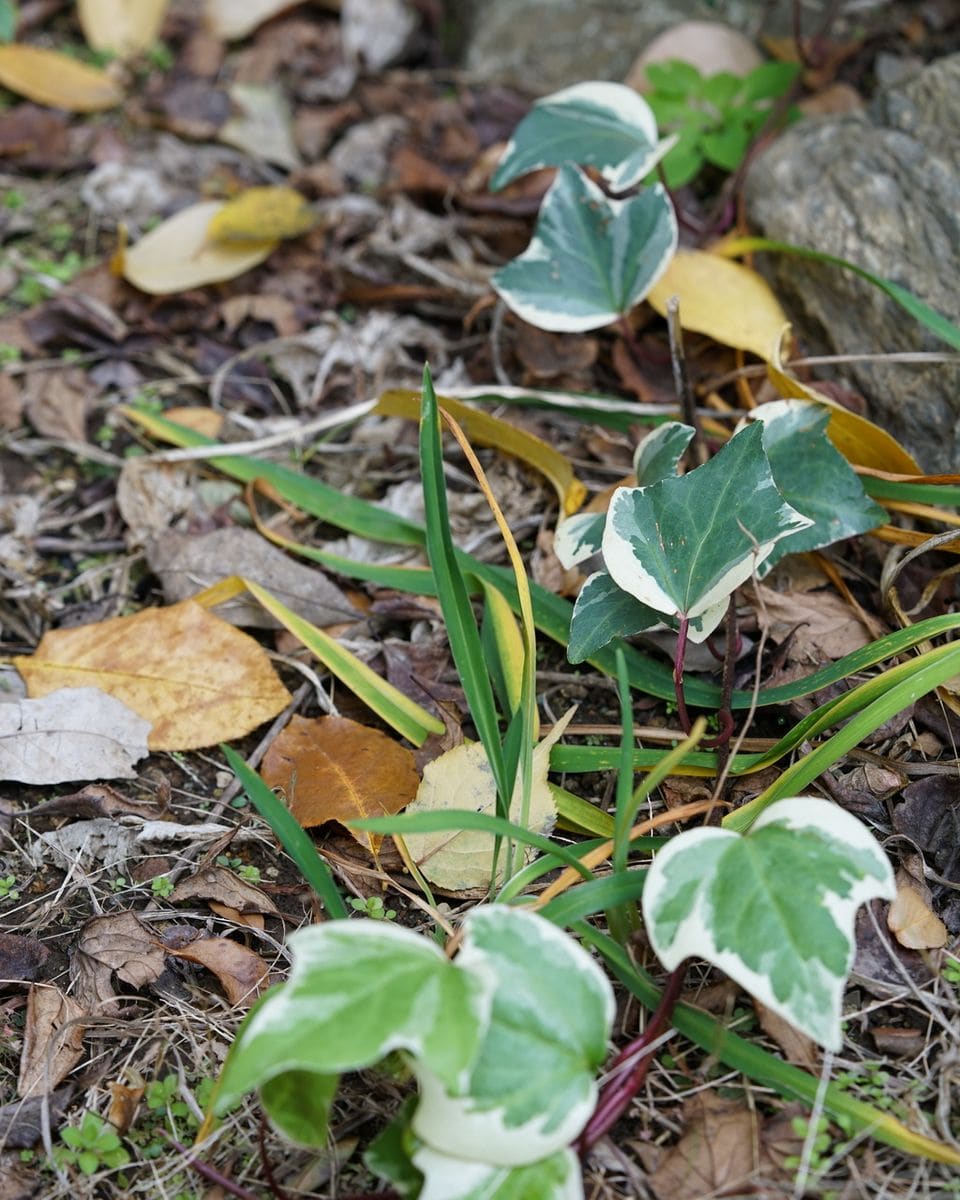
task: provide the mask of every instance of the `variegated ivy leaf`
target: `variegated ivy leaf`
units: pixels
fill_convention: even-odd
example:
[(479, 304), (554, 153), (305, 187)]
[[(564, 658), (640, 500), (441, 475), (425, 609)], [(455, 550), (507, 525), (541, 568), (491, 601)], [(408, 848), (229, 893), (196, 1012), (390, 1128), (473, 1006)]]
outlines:
[(443, 1155), (422, 1145), (412, 1156), (412, 1161), (424, 1178), (422, 1189), (418, 1194), (418, 1200), (532, 1200), (583, 1200), (582, 1169), (575, 1153), (569, 1148), (531, 1164), (514, 1167), (498, 1167), (480, 1162), (472, 1162)]
[(659, 183), (625, 200), (612, 200), (580, 170), (568, 164), (561, 167), (541, 206), (533, 237), (525, 252), (492, 275), (492, 284), (508, 306), (524, 320), (544, 330), (578, 332), (606, 326), (638, 304), (665, 270), (676, 248), (679, 233), (671, 201)]
[(517, 177), (539, 168), (574, 163), (597, 168), (614, 192), (624, 191), (642, 180), (672, 147), (676, 139), (669, 138), (658, 144), (656, 120), (647, 101), (633, 89), (621, 84), (606, 82), (584, 82), (539, 99), (517, 127), (491, 180), (490, 189), (498, 190)]
[(746, 836), (710, 826), (681, 833), (658, 853), (647, 875), (642, 901), (645, 924), (652, 946), (666, 968), (673, 969), (687, 957), (696, 956), (716, 965), (765, 1005), (830, 1050), (841, 1049), (841, 1008), (844, 985), (854, 957), (854, 921), (857, 908), (870, 898), (895, 896), (893, 872), (880, 846), (862, 823), (832, 802), (809, 797), (781, 800), (766, 809)]
[(618, 488), (610, 504), (602, 545), (605, 566), (616, 583), (644, 604), (670, 617), (702, 618), (701, 628), (690, 630), (691, 641), (702, 641), (721, 620), (727, 598), (769, 555), (776, 543), (813, 523), (786, 503), (776, 486), (763, 446), (761, 426), (754, 424), (740, 431), (708, 462), (682, 477), (666, 478), (648, 487)]
[(422, 1094), (411, 1128), (427, 1145), (445, 1155), (505, 1167), (519, 1166), (550, 1157), (568, 1145), (580, 1132), (594, 1109), (597, 1092), (595, 1073), (603, 1061), (614, 1011), (613, 992), (605, 974), (574, 940), (540, 916), (502, 905), (475, 908), (467, 919), (465, 941), (455, 963), (466, 972), (497, 981), (489, 1025), (466, 1087), (454, 1094), (428, 1067), (415, 1064)]
[[(407, 1050), (453, 1090), (464, 1087), (485, 1030), (491, 1003), (491, 981), (453, 966), (436, 944), (403, 928), (378, 921), (353, 919), (309, 927), (289, 937), (295, 961), (288, 981), (261, 999), (246, 1018), (228, 1055), (214, 1101), (215, 1112), (222, 1113), (251, 1089), (261, 1087), (265, 1110), (279, 1128), (301, 1143), (324, 1144), (325, 1113), (338, 1074), (372, 1065), (396, 1048)], [(298, 1089), (309, 1089), (312, 1095), (298, 1099)]]
[(695, 433), (694, 429), (679, 422), (666, 422), (655, 429), (639, 444), (634, 456), (634, 471), (638, 486), (649, 486), (663, 479), (676, 476), (680, 461)]
[(832, 445), (825, 434), (831, 413), (825, 407), (804, 401), (791, 399), (760, 405), (751, 415), (763, 422), (764, 432), (763, 444), (777, 485), (790, 505), (812, 520), (810, 527), (776, 546), (757, 572), (762, 579), (785, 554), (812, 551), (877, 527), (887, 520), (887, 512), (867, 496), (860, 480), (847, 461)]
[(606, 513), (578, 513), (566, 518), (558, 524), (554, 538), (553, 549), (562, 566), (568, 570), (600, 552), (603, 532), (606, 519)]
[(567, 650), (570, 663), (578, 663), (588, 659), (614, 638), (631, 636), (654, 627), (662, 627), (664, 614), (644, 605), (633, 596), (619, 587), (607, 572), (596, 572), (586, 580), (575, 602), (570, 627)]

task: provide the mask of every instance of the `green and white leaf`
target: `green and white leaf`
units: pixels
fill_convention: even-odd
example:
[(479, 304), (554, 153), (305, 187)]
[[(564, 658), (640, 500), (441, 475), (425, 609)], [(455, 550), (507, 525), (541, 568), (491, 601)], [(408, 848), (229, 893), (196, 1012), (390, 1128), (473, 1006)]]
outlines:
[(325, 1146), (328, 1140), (329, 1113), (339, 1081), (339, 1075), (325, 1075), (312, 1071), (290, 1070), (269, 1078), (261, 1086), (261, 1103), (272, 1125), (290, 1141), (297, 1145), (310, 1148)]
[(479, 1162), (472, 1162), (443, 1155), (426, 1146), (421, 1146), (412, 1156), (413, 1163), (424, 1176), (424, 1183), (417, 1200), (583, 1200), (582, 1169), (573, 1151), (567, 1148), (549, 1157), (530, 1164), (513, 1167), (498, 1167)]
[(542, 917), (503, 905), (475, 908), (466, 921), (466, 939), (455, 963), (466, 972), (496, 983), (490, 1022), (466, 1088), (455, 1096), (429, 1068), (416, 1067), (422, 1096), (412, 1123), (414, 1132), (429, 1146), (445, 1155), (506, 1167), (518, 1166), (553, 1156), (578, 1136), (593, 1110), (597, 1097), (596, 1072), (604, 1060), (614, 1011), (613, 991), (604, 972), (572, 938)]
[(765, 561), (778, 541), (810, 526), (812, 521), (788, 505), (777, 488), (764, 451), (760, 426), (751, 425), (737, 433), (709, 462), (682, 477), (666, 478), (649, 487), (617, 488), (610, 505), (603, 540), (604, 565), (617, 584), (641, 602), (669, 616), (704, 619), (700, 629), (690, 631), (691, 640), (702, 641), (721, 619), (727, 597)]
[(642, 603), (628, 592), (619, 587), (608, 573), (601, 571), (593, 574), (586, 580), (575, 602), (570, 627), (567, 651), (569, 662), (578, 663), (588, 659), (614, 638), (631, 636), (646, 630), (663, 626), (664, 614)]
[(768, 1007), (827, 1048), (836, 1051), (842, 1046), (841, 1008), (844, 985), (854, 957), (854, 921), (857, 908), (871, 898), (895, 896), (894, 874), (879, 844), (863, 824), (835, 804), (818, 798), (798, 797), (776, 802), (757, 819), (747, 836), (711, 826), (679, 834), (658, 853), (648, 874), (642, 900), (645, 926), (653, 948), (666, 968), (672, 969), (689, 956), (701, 957), (718, 967)]
[(671, 147), (674, 138), (658, 143), (656, 120), (648, 103), (637, 91), (622, 84), (598, 81), (581, 83), (539, 99), (517, 127), (490, 182), (491, 190), (499, 190), (514, 179), (533, 170), (570, 163), (596, 167), (613, 191), (623, 191), (640, 182)]
[(578, 513), (566, 518), (558, 524), (554, 539), (553, 549), (562, 566), (568, 570), (600, 552), (604, 527), (606, 519), (605, 513)]
[[(247, 1092), (289, 1072), (331, 1076), (372, 1065), (395, 1049), (408, 1050), (451, 1089), (464, 1088), (487, 1024), (491, 1003), (491, 985), (477, 973), (468, 973), (454, 967), (435, 944), (403, 928), (377, 921), (356, 919), (309, 927), (289, 936), (294, 960), (289, 980), (259, 1001), (243, 1023), (227, 1058), (216, 1095), (215, 1108), (221, 1114)], [(287, 1124), (285, 1090), (277, 1083), (263, 1097), (278, 1096), (277, 1124)]]
[(822, 406), (805, 401), (791, 399), (762, 404), (751, 415), (763, 422), (764, 432), (763, 442), (777, 486), (791, 506), (811, 519), (812, 526), (776, 546), (757, 572), (761, 578), (786, 554), (812, 551), (875, 528), (887, 520), (887, 512), (867, 496), (859, 477), (825, 436), (831, 413)]
[(633, 464), (638, 486), (646, 487), (676, 475), (680, 461), (695, 433), (693, 428), (679, 422), (666, 422), (655, 429), (642, 441), (635, 452)]
[(664, 189), (658, 184), (624, 200), (612, 200), (582, 172), (572, 165), (563, 165), (544, 199), (532, 240), (524, 252), (494, 274), (491, 283), (508, 306), (524, 320), (545, 330), (579, 332), (606, 326), (640, 302), (667, 267), (677, 246), (678, 234), (674, 209)]

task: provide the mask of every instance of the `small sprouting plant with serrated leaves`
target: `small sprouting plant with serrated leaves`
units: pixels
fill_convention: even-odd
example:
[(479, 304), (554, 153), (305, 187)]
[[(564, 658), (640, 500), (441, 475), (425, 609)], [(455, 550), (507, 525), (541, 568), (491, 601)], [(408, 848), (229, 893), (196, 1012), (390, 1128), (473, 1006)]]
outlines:
[(391, 921), (396, 919), (397, 915), (396, 909), (386, 909), (382, 897), (376, 896), (372, 896), (364, 898), (356, 897), (351, 898), (350, 905), (354, 910), (374, 920), (381, 920)]
[(89, 1176), (105, 1169), (115, 1169), (126, 1165), (131, 1161), (131, 1157), (114, 1128), (94, 1112), (86, 1112), (79, 1126), (68, 1125), (60, 1131), (60, 1139), (63, 1145), (54, 1148), (54, 1157), (59, 1167), (76, 1166), (82, 1174)]
[(800, 69), (797, 63), (766, 62), (761, 64), (744, 76), (725, 71), (706, 76), (690, 63), (676, 59), (647, 66), (646, 72), (651, 88), (646, 98), (661, 128), (675, 135), (675, 142), (661, 163), (667, 185), (674, 189), (691, 182), (707, 164), (728, 172), (735, 171), (744, 159), (751, 143), (769, 117), (772, 105), (788, 92)]

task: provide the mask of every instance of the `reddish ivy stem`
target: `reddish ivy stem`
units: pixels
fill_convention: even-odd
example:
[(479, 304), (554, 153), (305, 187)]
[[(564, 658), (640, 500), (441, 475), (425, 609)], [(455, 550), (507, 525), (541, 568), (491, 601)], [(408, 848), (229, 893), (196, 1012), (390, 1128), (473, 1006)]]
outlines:
[(244, 1188), (212, 1166), (192, 1156), (192, 1152), (188, 1148), (165, 1131), (160, 1132), (179, 1153), (187, 1160), (185, 1164), (206, 1180), (220, 1187), (228, 1194), (240, 1200), (261, 1200), (254, 1193)]
[(611, 1072), (637, 1055), (641, 1056), (631, 1069), (614, 1076), (602, 1091), (594, 1112), (574, 1147), (582, 1158), (619, 1120), (642, 1085), (652, 1059), (652, 1053), (644, 1053), (660, 1035), (668, 1024), (679, 999), (687, 970), (686, 959), (670, 975), (659, 1002), (643, 1034), (629, 1043), (617, 1056), (611, 1065)]

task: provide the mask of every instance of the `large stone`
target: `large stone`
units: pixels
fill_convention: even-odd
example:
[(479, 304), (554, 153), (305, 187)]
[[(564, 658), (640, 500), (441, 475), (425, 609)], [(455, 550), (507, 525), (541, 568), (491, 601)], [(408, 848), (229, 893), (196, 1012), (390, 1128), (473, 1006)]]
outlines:
[[(935, 62), (904, 83), (879, 94), (867, 112), (803, 120), (781, 136), (752, 166), (746, 184), (747, 213), (753, 229), (759, 234), (837, 255), (905, 287), (956, 324), (960, 322), (960, 290), (957, 285), (960, 238), (960, 57), (958, 53)], [(878, 290), (849, 272), (786, 255), (769, 255), (764, 263), (807, 351), (849, 354), (950, 349)], [(870, 416), (890, 430), (931, 472), (960, 469), (960, 368), (952, 364), (859, 363), (840, 368), (867, 398)]]
[[(763, 36), (790, 37), (793, 27), (794, 0), (626, 0), (444, 0), (445, 22), (457, 31), (451, 40), (466, 43), (465, 66), (487, 82), (505, 83), (537, 95), (586, 80), (622, 80), (636, 57), (656, 35), (689, 18), (726, 23), (755, 40)], [(915, 6), (915, 0), (830, 0), (799, 0), (803, 33), (810, 36), (822, 26), (825, 16), (833, 13), (828, 35), (837, 42), (891, 28)]]

